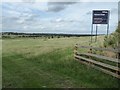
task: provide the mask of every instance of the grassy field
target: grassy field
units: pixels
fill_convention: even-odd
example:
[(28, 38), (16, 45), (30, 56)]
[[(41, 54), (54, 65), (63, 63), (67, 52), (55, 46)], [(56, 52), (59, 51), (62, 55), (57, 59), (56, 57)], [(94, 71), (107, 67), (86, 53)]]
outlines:
[[(89, 43), (90, 37), (82, 37), (76, 38), (78, 37), (74, 37), (70, 38), (59, 38), (48, 39), (46, 40), (41, 38), (37, 39), (28, 38), (20, 39), (3, 39), (2, 42), (2, 71), (3, 75), (2, 80), (2, 84), (3, 88), (26, 88), (30, 87), (37, 88), (59, 88), (63, 87), (68, 88), (68, 87), (77, 88), (103, 88), (118, 87), (118, 80), (115, 78), (111, 76), (89, 67), (85, 65), (80, 64), (79, 62), (74, 60), (73, 53), (74, 46), (77, 42), (78, 43), (82, 45), (89, 45)], [(93, 44), (96, 46), (102, 45), (102, 42), (103, 38), (99, 37), (99, 42)]]
[(0, 70), (0, 90), (2, 87), (2, 40), (0, 40), (0, 67), (1, 65)]

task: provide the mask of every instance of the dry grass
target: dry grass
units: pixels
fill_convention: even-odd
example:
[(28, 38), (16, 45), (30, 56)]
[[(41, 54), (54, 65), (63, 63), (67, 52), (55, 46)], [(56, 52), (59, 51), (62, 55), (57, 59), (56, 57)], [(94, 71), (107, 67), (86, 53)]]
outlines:
[[(3, 40), (3, 50), (2, 54), (3, 66), (3, 87), (6, 88), (10, 87), (15, 88), (15, 87), (19, 88), (32, 87), (40, 87), (44, 88), (51, 87), (73, 87), (71, 88), (78, 87), (86, 87), (90, 88), (109, 87), (118, 87), (118, 84), (117, 79), (91, 68), (87, 68), (86, 65), (83, 65), (74, 60), (73, 53), (74, 46), (77, 42), (78, 43), (82, 45), (89, 45), (90, 39), (90, 37), (82, 37), (78, 38), (75, 37), (71, 38), (58, 38), (43, 40), (45, 39), (24, 39), (26, 38), (20, 39), (7, 39)], [(103, 43), (98, 41), (99, 42), (93, 44), (98, 45), (97, 43)]]

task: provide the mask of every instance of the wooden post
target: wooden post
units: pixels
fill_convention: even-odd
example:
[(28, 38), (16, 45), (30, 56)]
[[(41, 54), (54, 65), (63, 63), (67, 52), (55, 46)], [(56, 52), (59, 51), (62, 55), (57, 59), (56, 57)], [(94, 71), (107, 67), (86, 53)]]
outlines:
[[(120, 50), (118, 53), (118, 62), (120, 61)], [(119, 67), (120, 69), (120, 63), (118, 63), (118, 69)], [(120, 75), (120, 72), (118, 72), (118, 75)]]
[[(118, 52), (117, 56), (118, 60), (117, 67), (120, 68), (119, 59), (120, 61), (120, 52)], [(119, 71), (115, 71), (117, 72), (115, 73), (119, 75), (120, 73)]]
[(74, 56), (77, 55), (78, 45), (77, 43), (74, 48)]
[[(92, 55), (92, 46), (91, 46), (89, 54), (90, 52)], [(92, 65), (92, 62), (90, 62), (88, 63)], [(89, 56), (89, 59), (91, 59), (91, 56)]]
[(120, 60), (120, 52), (118, 52), (118, 60)]
[(92, 53), (92, 48), (90, 48), (90, 53)]
[[(89, 49), (91, 50), (87, 53), (92, 53), (92, 48)], [(91, 59), (91, 56), (89, 56), (89, 59)]]

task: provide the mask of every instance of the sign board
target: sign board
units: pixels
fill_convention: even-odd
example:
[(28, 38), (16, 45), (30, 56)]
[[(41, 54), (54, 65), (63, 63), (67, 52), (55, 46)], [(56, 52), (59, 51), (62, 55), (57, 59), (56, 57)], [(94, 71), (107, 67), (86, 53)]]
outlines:
[(93, 10), (93, 18), (92, 23), (95, 24), (108, 24), (109, 22), (109, 11), (107, 10)]
[(91, 12), (93, 12), (92, 16), (92, 20), (91, 33), (91, 43), (92, 43), (93, 29), (94, 29), (93, 26), (95, 23), (96, 27), (96, 36), (95, 41), (97, 41), (97, 38), (98, 26), (97, 24), (106, 24), (107, 26), (107, 37), (109, 33), (109, 19), (110, 11), (108, 10), (94, 10)]

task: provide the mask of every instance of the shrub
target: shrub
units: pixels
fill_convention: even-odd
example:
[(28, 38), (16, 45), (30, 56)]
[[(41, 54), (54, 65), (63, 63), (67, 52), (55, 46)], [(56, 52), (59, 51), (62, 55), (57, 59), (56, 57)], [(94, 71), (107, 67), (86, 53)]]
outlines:
[(118, 26), (115, 32), (109, 35), (110, 36), (105, 36), (104, 41), (104, 47), (114, 47), (112, 48), (120, 47), (120, 21), (118, 25)]

